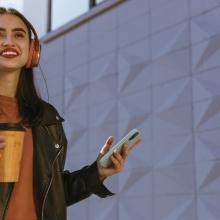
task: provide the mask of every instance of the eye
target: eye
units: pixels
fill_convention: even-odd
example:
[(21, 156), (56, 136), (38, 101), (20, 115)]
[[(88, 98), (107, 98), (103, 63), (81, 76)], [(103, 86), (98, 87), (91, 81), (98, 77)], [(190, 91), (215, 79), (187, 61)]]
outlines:
[(24, 38), (26, 36), (22, 33), (18, 32), (16, 34), (15, 32), (15, 37), (18, 38)]

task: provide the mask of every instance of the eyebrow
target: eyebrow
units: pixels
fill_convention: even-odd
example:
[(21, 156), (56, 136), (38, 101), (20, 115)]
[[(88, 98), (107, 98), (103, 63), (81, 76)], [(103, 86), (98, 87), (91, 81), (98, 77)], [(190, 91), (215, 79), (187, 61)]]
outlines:
[[(19, 31), (20, 31), (26, 34), (28, 33), (22, 28), (15, 28), (11, 30), (14, 32)], [(6, 29), (5, 28), (1, 28), (0, 26), (0, 31), (6, 31)]]

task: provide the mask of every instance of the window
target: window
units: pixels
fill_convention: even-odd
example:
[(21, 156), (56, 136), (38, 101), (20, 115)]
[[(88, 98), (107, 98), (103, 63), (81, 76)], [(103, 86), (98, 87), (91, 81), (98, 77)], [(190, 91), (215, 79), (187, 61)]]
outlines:
[(98, 4), (104, 1), (107, 1), (105, 0), (96, 0), (96, 4)]
[(23, 12), (23, 4), (24, 4), (23, 0), (18, 0), (20, 1), (16, 0), (0, 0), (0, 6), (3, 7), (10, 8), (14, 8), (21, 12), (22, 14)]
[(81, 15), (89, 10), (90, 1), (88, 0), (52, 0), (51, 20), (51, 29), (53, 30), (61, 26), (71, 20)]

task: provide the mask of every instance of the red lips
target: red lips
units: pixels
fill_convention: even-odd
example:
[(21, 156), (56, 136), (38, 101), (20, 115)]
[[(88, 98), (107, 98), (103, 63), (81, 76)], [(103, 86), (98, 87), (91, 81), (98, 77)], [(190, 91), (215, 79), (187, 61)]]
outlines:
[(13, 48), (7, 48), (5, 49), (0, 52), (0, 56), (7, 58), (13, 58), (18, 56), (19, 54), (17, 50)]

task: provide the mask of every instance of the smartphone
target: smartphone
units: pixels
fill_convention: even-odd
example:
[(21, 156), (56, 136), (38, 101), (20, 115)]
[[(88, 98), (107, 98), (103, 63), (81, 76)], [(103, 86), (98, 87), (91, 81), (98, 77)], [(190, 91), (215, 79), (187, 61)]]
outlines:
[(135, 128), (136, 129), (133, 129), (123, 138), (116, 144), (111, 148), (110, 149), (99, 161), (100, 165), (104, 167), (109, 167), (111, 165), (112, 161), (111, 162), (110, 157), (113, 153), (115, 149), (118, 149), (119, 153), (122, 153), (122, 145), (125, 144), (127, 145), (129, 152), (140, 140), (141, 142), (141, 135), (139, 130)]

